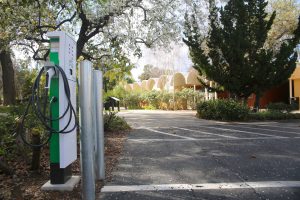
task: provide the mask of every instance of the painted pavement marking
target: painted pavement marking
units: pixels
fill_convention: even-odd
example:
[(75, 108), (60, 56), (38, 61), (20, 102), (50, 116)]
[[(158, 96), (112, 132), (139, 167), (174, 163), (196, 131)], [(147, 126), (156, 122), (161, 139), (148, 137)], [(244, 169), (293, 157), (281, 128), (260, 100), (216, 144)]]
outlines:
[(214, 127), (204, 126), (198, 125), (199, 127), (203, 127), (205, 128), (218, 130), (227, 131), (235, 132), (244, 133), (252, 134), (257, 135), (265, 136), (270, 137), (274, 137), (285, 138), (287, 137), (281, 136), (277, 136), (266, 134), (259, 133), (255, 132), (245, 131), (233, 129), (229, 129), (225, 128)]
[(213, 133), (202, 131), (195, 130), (184, 128), (176, 127), (172, 127), (172, 128), (184, 130), (194, 132), (200, 133), (208, 135), (211, 135), (223, 137), (227, 138), (238, 139), (238, 137), (230, 136), (219, 134)]
[[(237, 122), (239, 123), (235, 123), (233, 124), (246, 125), (263, 126), (274, 128), (285, 128), (290, 129), (297, 130), (299, 131), (300, 129), (300, 125), (299, 127), (283, 126), (284, 125), (283, 123), (273, 122), (254, 122), (256, 123), (250, 122), (249, 123), (243, 122)], [(218, 122), (216, 123), (223, 124), (227, 124), (225, 125), (229, 124), (228, 122), (222, 123), (222, 122)], [(230, 126), (232, 124), (231, 122)]]
[(254, 138), (216, 138), (211, 138), (193, 139), (128, 139), (129, 142), (139, 143), (156, 142), (187, 142), (194, 141), (192, 142), (199, 141), (234, 141), (251, 140), (276, 140), (293, 139), (300, 139), (300, 137), (287, 137), (283, 138), (275, 137), (256, 137)]
[(124, 192), (147, 191), (156, 191), (189, 190), (213, 190), (236, 189), (244, 189), (267, 188), (299, 188), (300, 186), (300, 181), (263, 181), (261, 182), (245, 182), (223, 183), (214, 183), (192, 184), (168, 184), (146, 185), (124, 185), (108, 186), (104, 186), (101, 191), (102, 192), (106, 193), (111, 192)]
[(162, 134), (171, 136), (176, 137), (182, 138), (190, 140), (195, 140), (195, 138), (188, 137), (184, 136), (177, 135), (169, 133), (156, 130), (149, 128), (144, 127), (145, 130), (148, 130), (153, 132)]
[(298, 127), (294, 127), (282, 126), (282, 124), (273, 126), (272, 125), (258, 124), (257, 126), (274, 127), (272, 128), (284, 128), (289, 129), (296, 130), (300, 131), (300, 126)]
[[(300, 135), (300, 133), (298, 132), (284, 131), (280, 130), (276, 130), (264, 128), (260, 128), (249, 126), (240, 126), (238, 127), (249, 129), (263, 130), (268, 131), (274, 132), (285, 133), (289, 133), (293, 134)], [(225, 125), (228, 126), (235, 127), (237, 126), (231, 125)], [(300, 131), (300, 128), (299, 129)]]

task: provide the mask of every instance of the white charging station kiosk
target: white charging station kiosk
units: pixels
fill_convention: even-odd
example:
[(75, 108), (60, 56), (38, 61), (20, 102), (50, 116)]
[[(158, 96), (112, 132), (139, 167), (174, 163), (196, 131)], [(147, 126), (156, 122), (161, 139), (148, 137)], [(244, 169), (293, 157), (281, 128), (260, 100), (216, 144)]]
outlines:
[[(50, 180), (51, 184), (63, 184), (70, 179), (72, 175), (71, 170), (71, 165), (77, 158), (77, 131), (76, 128), (69, 133), (53, 133), (50, 142)], [(70, 89), (70, 97), (73, 108), (76, 108), (76, 41), (68, 34), (62, 31), (56, 31), (54, 32), (50, 32), (46, 35), (50, 38), (50, 62), (61, 67), (65, 73), (67, 77)], [(59, 73), (51, 77), (49, 97), (50, 99), (54, 97), (58, 100), (52, 103), (50, 107), (52, 115), (52, 119), (57, 119), (64, 114), (65, 110), (67, 109), (68, 103), (63, 82), (62, 75)], [(55, 130), (59, 131), (69, 123), (66, 131), (71, 130), (76, 123), (75, 116), (72, 117), (70, 123), (69, 119), (71, 108), (65, 116), (58, 120), (52, 122), (51, 127)]]

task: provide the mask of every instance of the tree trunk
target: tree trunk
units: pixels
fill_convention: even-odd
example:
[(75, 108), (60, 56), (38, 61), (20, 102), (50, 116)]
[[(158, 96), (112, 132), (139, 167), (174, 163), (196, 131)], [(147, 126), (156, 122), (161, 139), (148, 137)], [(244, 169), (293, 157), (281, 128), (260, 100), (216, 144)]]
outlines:
[(105, 93), (107, 93), (108, 89), (107, 85), (108, 81), (104, 76), (103, 78), (103, 84)]
[(256, 92), (255, 96), (256, 94), (255, 100), (254, 107), (254, 111), (257, 112), (258, 112), (260, 108), (260, 100), (261, 96), (260, 92)]
[(2, 50), (0, 53), (0, 61), (2, 68), (2, 72), (3, 90), (3, 94), (4, 100), (3, 104), (6, 105), (10, 105), (15, 104), (16, 100), (15, 79), (14, 81), (15, 76), (14, 72), (13, 65), (10, 52), (9, 50)]
[[(38, 170), (40, 167), (40, 161), (41, 147), (34, 147), (32, 148), (33, 150), (31, 166), (31, 170)], [(33, 134), (32, 137), (32, 143), (36, 145), (40, 144), (40, 134)]]

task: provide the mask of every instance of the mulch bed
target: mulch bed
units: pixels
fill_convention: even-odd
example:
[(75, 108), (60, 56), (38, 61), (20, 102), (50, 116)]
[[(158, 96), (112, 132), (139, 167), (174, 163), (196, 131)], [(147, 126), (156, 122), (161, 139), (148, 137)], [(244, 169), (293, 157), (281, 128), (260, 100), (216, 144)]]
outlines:
[[(14, 171), (13, 175), (11, 176), (0, 173), (0, 200), (8, 200), (12, 199), (19, 200), (52, 200), (56, 199), (65, 200), (71, 200), (81, 199), (81, 182), (76, 186), (72, 192), (60, 192), (48, 191), (50, 192), (41, 191), (41, 186), (49, 180), (50, 167), (49, 164), (49, 151), (47, 147), (42, 150), (41, 163), (41, 169), (37, 172), (30, 171), (30, 164), (25, 162), (24, 159), (18, 158), (7, 162)], [(127, 137), (127, 132), (110, 132), (105, 134), (105, 151), (106, 173), (106, 177), (105, 182), (109, 182), (112, 177), (112, 172), (115, 168), (117, 164), (119, 156), (121, 155), (124, 143)], [(80, 162), (79, 157), (72, 165), (73, 175), (80, 175)], [(96, 195), (100, 193), (103, 183), (101, 180), (96, 183)]]

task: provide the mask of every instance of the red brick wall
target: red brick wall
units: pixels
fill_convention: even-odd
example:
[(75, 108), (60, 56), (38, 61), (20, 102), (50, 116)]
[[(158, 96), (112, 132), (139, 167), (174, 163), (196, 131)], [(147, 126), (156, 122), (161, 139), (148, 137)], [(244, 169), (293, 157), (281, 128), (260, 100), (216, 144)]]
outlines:
[[(261, 108), (265, 108), (266, 106), (267, 105), (272, 102), (282, 102), (289, 103), (289, 83), (287, 82), (279, 86), (273, 88), (265, 92), (263, 96), (261, 97), (260, 102), (260, 106)], [(253, 93), (248, 99), (248, 106), (253, 108), (255, 100), (255, 96)]]

